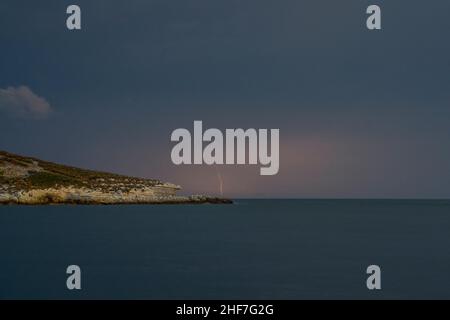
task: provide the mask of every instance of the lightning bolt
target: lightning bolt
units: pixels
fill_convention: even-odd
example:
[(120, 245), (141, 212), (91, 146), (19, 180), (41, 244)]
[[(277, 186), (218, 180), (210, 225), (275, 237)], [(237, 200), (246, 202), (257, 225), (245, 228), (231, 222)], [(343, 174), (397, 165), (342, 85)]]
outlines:
[(217, 176), (219, 181), (219, 185), (220, 195), (223, 196), (223, 180), (221, 175), (220, 172), (217, 172)]

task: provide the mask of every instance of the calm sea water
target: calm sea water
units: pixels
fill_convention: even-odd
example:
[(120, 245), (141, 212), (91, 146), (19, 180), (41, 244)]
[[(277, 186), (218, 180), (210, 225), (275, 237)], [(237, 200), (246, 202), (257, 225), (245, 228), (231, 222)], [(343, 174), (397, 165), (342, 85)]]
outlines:
[[(88, 206), (0, 207), (0, 298), (127, 299), (248, 299), (413, 298), (450, 298), (450, 201), (356, 200), (241, 200), (235, 205)], [(82, 268), (82, 291), (70, 291), (66, 289), (66, 267), (73, 263)], [(366, 288), (366, 267), (372, 264), (378, 264), (382, 270), (382, 290), (374, 292)]]

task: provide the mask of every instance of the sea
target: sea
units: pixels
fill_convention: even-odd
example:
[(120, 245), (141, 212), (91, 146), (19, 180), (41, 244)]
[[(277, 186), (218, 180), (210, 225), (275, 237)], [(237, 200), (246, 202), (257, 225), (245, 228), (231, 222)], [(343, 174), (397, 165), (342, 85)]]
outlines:
[[(450, 299), (450, 200), (249, 200), (241, 199), (230, 205), (152, 205), (96, 206), (70, 205), (40, 206), (0, 206), (0, 299), (273, 299)], [(81, 290), (68, 290), (67, 285), (67, 267), (76, 264), (80, 269)], [(380, 289), (369, 290), (367, 286), (367, 267), (377, 265), (380, 271)]]

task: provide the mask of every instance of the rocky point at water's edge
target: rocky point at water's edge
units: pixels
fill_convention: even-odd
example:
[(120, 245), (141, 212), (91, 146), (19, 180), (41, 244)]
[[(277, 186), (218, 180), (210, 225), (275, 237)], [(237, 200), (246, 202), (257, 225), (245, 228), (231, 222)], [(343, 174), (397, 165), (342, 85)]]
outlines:
[(181, 188), (180, 186), (154, 179), (145, 179), (83, 169), (53, 163), (33, 158), (20, 156), (6, 152), (0, 150), (0, 204), (15, 204), (34, 205), (57, 204), (103, 204), (107, 205), (120, 204), (198, 204), (206, 203), (219, 204), (233, 203), (229, 199), (210, 197), (202, 195), (180, 196), (176, 194)]

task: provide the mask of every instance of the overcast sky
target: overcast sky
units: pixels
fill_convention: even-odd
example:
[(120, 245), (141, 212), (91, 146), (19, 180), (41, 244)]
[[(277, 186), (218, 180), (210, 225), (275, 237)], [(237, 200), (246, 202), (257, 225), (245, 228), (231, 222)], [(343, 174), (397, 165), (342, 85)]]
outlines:
[[(169, 181), (182, 185), (186, 193), (219, 193), (218, 173), (224, 178), (224, 195), (235, 197), (286, 197), (449, 198), (450, 192), (450, 2), (446, 0), (420, 1), (304, 0), (281, 1), (253, 0), (185, 0), (131, 1), (107, 0), (45, 1), (1, 0), (0, 5), (0, 149), (71, 165)], [(193, 120), (203, 120), (204, 127), (231, 128), (280, 128), (280, 172), (274, 176), (259, 176), (259, 166), (174, 166), (170, 158), (170, 133), (177, 128), (192, 128)], [(365, 26), (367, 5), (376, 3), (382, 7), (382, 31), (368, 31)], [(82, 31), (66, 30), (66, 6), (76, 3), (82, 8)]]

